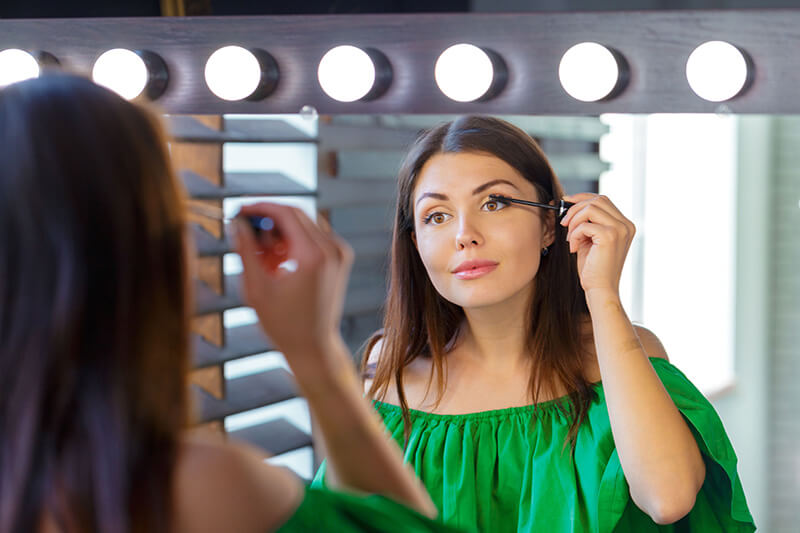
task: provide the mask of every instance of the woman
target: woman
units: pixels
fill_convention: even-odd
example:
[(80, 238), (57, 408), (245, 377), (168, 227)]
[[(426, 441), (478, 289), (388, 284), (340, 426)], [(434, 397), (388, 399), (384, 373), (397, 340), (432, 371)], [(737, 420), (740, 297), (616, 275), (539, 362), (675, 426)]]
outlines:
[(344, 531), (445, 530), (419, 513), (433, 516), (437, 512), (360, 395), (357, 378), (338, 332), (342, 295), (353, 253), (336, 237), (322, 231), (295, 209), (265, 204), (247, 207), (244, 214), (274, 217), (299, 268), (278, 276), (261, 267), (262, 248), (245, 224), (238, 231), (247, 294), (269, 336), (284, 353), (328, 443), (328, 452), (345, 489), (383, 495), (413, 507), (419, 514), (385, 498), (311, 491), (287, 470), (263, 464), (260, 456), (246, 447), (192, 437), (186, 432), (191, 260), (184, 195), (170, 166), (165, 141), (155, 115), (80, 77), (49, 75), (0, 90), (0, 533), (59, 532), (244, 532), (330, 530)]
[[(676, 531), (750, 531), (754, 528), (737, 475), (735, 455), (713, 408), (669, 360), (656, 335), (629, 322), (622, 308), (618, 288), (622, 268), (635, 228), (606, 197), (584, 193), (564, 198), (575, 204), (560, 221), (554, 211), (511, 203), (489, 195), (555, 204), (564, 193), (542, 151), (526, 133), (503, 121), (484, 117), (465, 117), (424, 132), (411, 149), (401, 169), (392, 248), (391, 277), (384, 329), (369, 342), (365, 354), (366, 391), (431, 495), (446, 523), (488, 531)], [(332, 464), (326, 479), (336, 485), (339, 473)], [(317, 479), (326, 480), (325, 466)]]

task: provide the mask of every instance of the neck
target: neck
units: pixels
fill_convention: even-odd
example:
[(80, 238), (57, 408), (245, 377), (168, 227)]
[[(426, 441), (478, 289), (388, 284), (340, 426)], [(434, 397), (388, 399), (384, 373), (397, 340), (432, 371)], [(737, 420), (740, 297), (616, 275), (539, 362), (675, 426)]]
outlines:
[(489, 363), (493, 365), (506, 364), (513, 366), (528, 363), (529, 356), (527, 352), (528, 312), (533, 295), (533, 281), (528, 290), (520, 291), (509, 299), (490, 306), (475, 308), (464, 308), (465, 318), (459, 337), (459, 344), (465, 354), (480, 363)]

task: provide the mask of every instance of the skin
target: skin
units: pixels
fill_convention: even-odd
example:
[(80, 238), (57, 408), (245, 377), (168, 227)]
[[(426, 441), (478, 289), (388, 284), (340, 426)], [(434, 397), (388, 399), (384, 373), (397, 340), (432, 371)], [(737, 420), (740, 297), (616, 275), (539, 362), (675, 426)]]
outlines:
[[(420, 357), (405, 370), (405, 391), (411, 408), (444, 414), (461, 414), (530, 404), (527, 376), (529, 355), (525, 350), (525, 310), (535, 290), (541, 249), (553, 241), (553, 232), (536, 209), (513, 205), (499, 210), (489, 203), (488, 194), (508, 195), (529, 200), (539, 200), (532, 185), (501, 159), (488, 154), (474, 153), (436, 154), (423, 166), (414, 190), (415, 220), (414, 240), (431, 281), (442, 296), (463, 308), (466, 317), (454, 349), (447, 355), (447, 388), (439, 402), (429, 385), (430, 361)], [(658, 338), (646, 329), (633, 326), (622, 308), (618, 280), (636, 228), (605, 196), (578, 194), (564, 199), (576, 203), (564, 218), (571, 252), (576, 253), (581, 284), (585, 291), (591, 318), (585, 325), (588, 353), (586, 378), (590, 381), (603, 381), (613, 436), (634, 503), (659, 524), (674, 523), (690, 511), (705, 478), (705, 466), (692, 433), (655, 372), (647, 357), (667, 357)], [(498, 268), (483, 277), (467, 281), (455, 279), (451, 269), (469, 257), (498, 261)], [(568, 392), (556, 383), (545, 387), (553, 398)], [(491, 185), (476, 196), (471, 193), (482, 185), (498, 179), (510, 182)], [(390, 387), (385, 402), (398, 403), (397, 392)], [(380, 358), (380, 342), (369, 355), (372, 360)]]
[[(244, 262), (243, 287), (247, 303), (256, 310), (263, 329), (284, 355), (292, 370), (299, 389), (305, 397), (327, 446), (328, 459), (337, 471), (338, 485), (344, 490), (385, 495), (433, 518), (438, 513), (425, 489), (409, 468), (403, 464), (401, 453), (385, 434), (370, 405), (363, 399), (351, 357), (338, 331), (346, 284), (353, 257), (352, 250), (341, 239), (315, 224), (296, 208), (271, 204), (258, 204), (242, 208), (242, 215), (271, 216), (281, 230), (288, 250), (299, 265), (295, 272), (271, 269), (264, 256), (268, 253), (246, 224), (237, 222), (237, 250)], [(302, 502), (303, 483), (287, 469), (265, 464), (263, 454), (248, 446), (188, 434), (182, 439), (174, 479), (175, 531), (196, 533), (225, 531), (262, 533), (276, 529), (286, 522)], [(51, 517), (44, 515), (40, 531), (58, 531)]]

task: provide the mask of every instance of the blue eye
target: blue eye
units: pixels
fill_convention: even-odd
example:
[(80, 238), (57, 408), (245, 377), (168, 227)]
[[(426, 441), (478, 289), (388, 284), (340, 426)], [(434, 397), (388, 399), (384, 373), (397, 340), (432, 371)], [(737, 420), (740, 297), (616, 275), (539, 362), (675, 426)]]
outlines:
[(424, 224), (431, 224), (438, 225), (443, 223), (451, 216), (441, 212), (434, 212), (424, 217)]

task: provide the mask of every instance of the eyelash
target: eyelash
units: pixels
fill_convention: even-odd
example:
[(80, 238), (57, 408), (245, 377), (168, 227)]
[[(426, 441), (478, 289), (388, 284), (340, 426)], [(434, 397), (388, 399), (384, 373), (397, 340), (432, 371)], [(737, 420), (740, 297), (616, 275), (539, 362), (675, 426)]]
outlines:
[[(481, 205), (482, 208), (488, 204), (492, 203), (498, 205), (498, 208), (494, 210), (488, 212), (496, 212), (501, 210), (509, 205), (507, 202), (503, 202), (498, 200), (490, 200)], [(426, 224), (430, 224), (433, 218), (438, 215), (446, 215), (446, 213), (436, 211), (436, 212), (431, 213), (424, 218), (423, 221)]]

